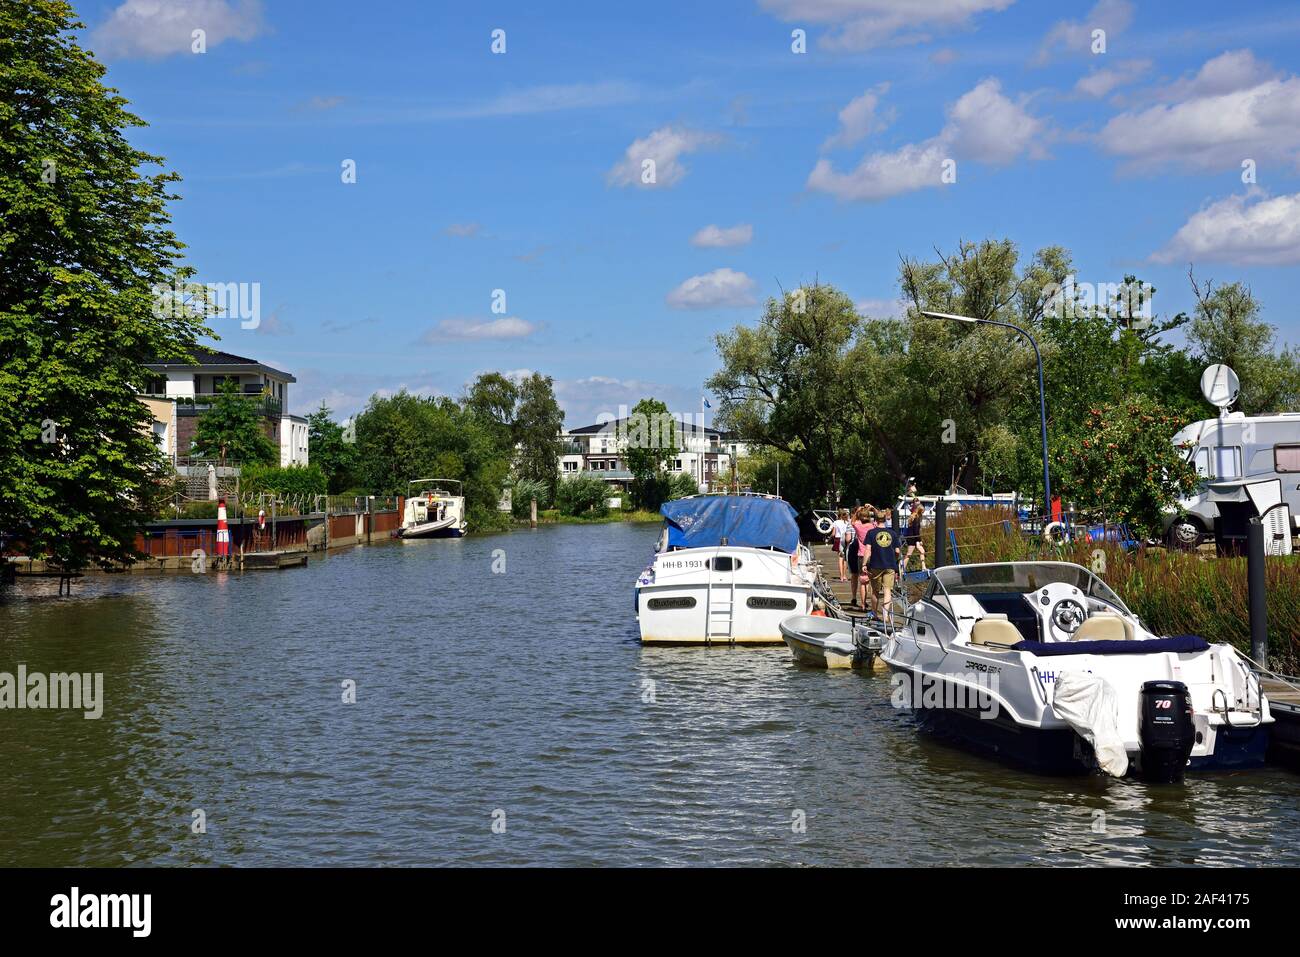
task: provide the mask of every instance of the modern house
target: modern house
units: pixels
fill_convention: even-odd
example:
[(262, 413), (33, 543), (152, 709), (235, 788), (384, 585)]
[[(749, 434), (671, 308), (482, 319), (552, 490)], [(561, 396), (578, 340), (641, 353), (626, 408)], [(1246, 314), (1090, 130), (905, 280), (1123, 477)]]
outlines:
[(280, 447), (280, 465), (306, 465), (308, 461), (308, 426), (305, 418), (289, 414), (289, 386), (297, 381), (294, 376), (252, 359), (212, 349), (200, 348), (193, 353), (197, 364), (157, 361), (145, 365), (152, 375), (139, 398), (154, 412), (154, 433), (161, 447), (174, 460), (189, 456), (199, 416), (210, 407), (226, 382), (233, 381), (239, 391), (255, 404), (266, 434)]
[(666, 417), (663, 423), (637, 422), (628, 417), (562, 431), (559, 438), (564, 447), (558, 465), (561, 478), (584, 474), (596, 477), (625, 490), (632, 477), (625, 458), (627, 449), (638, 442), (648, 442), (663, 447), (670, 444), (679, 451), (667, 462), (669, 476), (684, 474), (694, 477), (701, 490), (729, 481), (737, 453), (743, 454), (744, 444), (715, 429), (674, 417)]

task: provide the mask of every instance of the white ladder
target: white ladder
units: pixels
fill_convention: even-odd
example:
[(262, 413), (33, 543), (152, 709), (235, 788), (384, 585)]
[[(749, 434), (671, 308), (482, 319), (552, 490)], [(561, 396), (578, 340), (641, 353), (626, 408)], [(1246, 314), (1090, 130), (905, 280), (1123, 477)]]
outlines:
[(719, 596), (715, 598), (714, 579), (715, 571), (713, 564), (717, 557), (709, 561), (706, 594), (706, 643), (713, 643), (715, 638), (721, 638), (730, 643), (735, 640), (733, 633), (736, 561), (733, 557), (727, 556), (730, 566), (729, 584), (723, 596), (724, 589), (717, 589)]

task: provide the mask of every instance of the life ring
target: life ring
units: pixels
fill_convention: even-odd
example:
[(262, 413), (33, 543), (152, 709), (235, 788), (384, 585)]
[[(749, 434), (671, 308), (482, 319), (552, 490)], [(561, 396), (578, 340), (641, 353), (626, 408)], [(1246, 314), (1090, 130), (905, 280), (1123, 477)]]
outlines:
[(1045, 543), (1050, 544), (1057, 544), (1065, 538), (1068, 530), (1064, 523), (1060, 521), (1054, 521), (1047, 524), (1043, 529), (1042, 536)]
[(815, 526), (818, 533), (824, 536), (830, 534), (833, 524), (831, 520), (825, 516), (821, 516), (816, 519)]

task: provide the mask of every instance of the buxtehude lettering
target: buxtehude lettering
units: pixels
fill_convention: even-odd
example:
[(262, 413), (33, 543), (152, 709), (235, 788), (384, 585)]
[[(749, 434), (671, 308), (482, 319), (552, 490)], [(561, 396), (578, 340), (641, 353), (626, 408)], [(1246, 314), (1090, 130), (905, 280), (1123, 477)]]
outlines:
[(73, 886), (69, 894), (58, 894), (52, 897), (50, 923), (53, 928), (130, 928), (134, 937), (148, 937), (151, 931), (151, 894), (82, 894), (77, 886)]

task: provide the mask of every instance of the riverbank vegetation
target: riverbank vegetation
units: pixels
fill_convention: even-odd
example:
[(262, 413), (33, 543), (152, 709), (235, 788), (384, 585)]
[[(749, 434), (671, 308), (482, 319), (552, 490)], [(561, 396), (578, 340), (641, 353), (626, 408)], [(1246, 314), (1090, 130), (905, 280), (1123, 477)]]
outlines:
[(167, 490), (171, 470), (154, 441), (150, 412), (135, 396), (149, 376), (145, 362), (183, 359), (209, 331), (202, 308), (160, 309), (154, 289), (186, 282), (194, 272), (183, 264), (182, 245), (170, 228), (169, 204), (177, 175), (163, 167), (164, 159), (135, 148), (127, 131), (146, 125), (103, 80), (106, 69), (78, 44), (81, 26), (68, 4), (53, 0), (0, 4), (0, 123), (3, 127), (5, 162), (0, 165), (0, 550), (17, 546), (73, 573), (93, 563), (107, 569), (135, 558), (134, 537)]
[[(757, 324), (743, 324), (716, 337), (722, 367), (706, 384), (719, 398), (718, 426), (746, 437), (756, 461), (741, 463), (762, 491), (774, 491), (775, 467), (780, 462), (781, 492), (799, 507), (889, 501), (912, 475), (923, 493), (957, 486), (986, 491), (1018, 491), (1041, 502), (1042, 465), (1036, 364), (1033, 350), (1023, 338), (1006, 328), (924, 317), (923, 309), (1015, 324), (1035, 336), (1041, 348), (1045, 374), (1050, 456), (1059, 492), (1081, 507), (1148, 532), (1159, 529), (1159, 506), (1175, 499), (1194, 479), (1168, 442), (1182, 424), (1217, 413), (1200, 399), (1197, 379), (1206, 363), (1227, 362), (1253, 383), (1237, 405), (1247, 414), (1300, 408), (1300, 352), (1277, 346), (1273, 327), (1259, 319), (1259, 305), (1243, 285), (1192, 281), (1196, 305), (1192, 313), (1162, 317), (1154, 305), (1155, 289), (1130, 275), (1101, 297), (1071, 279), (1075, 266), (1063, 247), (1045, 247), (1023, 261), (1013, 241), (964, 242), (931, 260), (904, 259), (899, 270), (902, 316), (863, 316), (846, 293), (824, 283), (801, 287), (769, 301)], [(1098, 428), (1110, 433), (1099, 449), (1091, 445)], [(1185, 338), (1183, 346), (1169, 341), (1174, 332)]]

